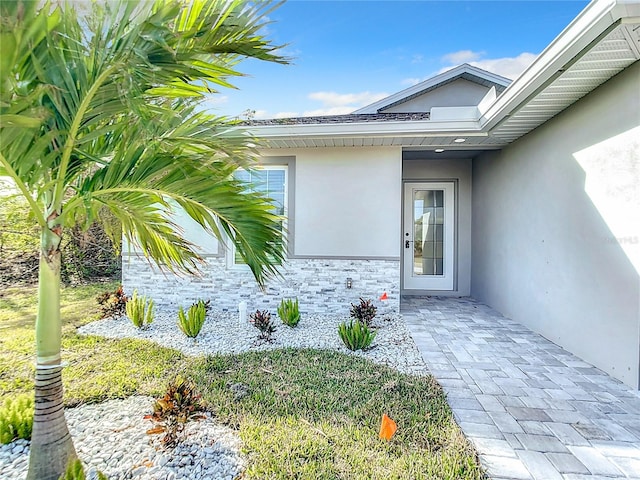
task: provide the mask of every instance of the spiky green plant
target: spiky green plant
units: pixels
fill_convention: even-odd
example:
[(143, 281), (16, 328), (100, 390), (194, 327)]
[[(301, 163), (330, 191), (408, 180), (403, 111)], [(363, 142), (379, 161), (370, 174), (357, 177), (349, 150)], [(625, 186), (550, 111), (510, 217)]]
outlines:
[(377, 332), (372, 330), (363, 322), (351, 319), (348, 324), (345, 322), (341, 323), (338, 328), (338, 332), (340, 337), (347, 348), (353, 351), (361, 349), (363, 350), (369, 347), (375, 338)]
[(294, 328), (298, 324), (300, 320), (300, 316), (298, 299), (296, 297), (295, 301), (290, 299), (282, 299), (277, 309), (278, 315), (284, 324)]
[(145, 296), (139, 297), (136, 289), (132, 296), (126, 304), (126, 311), (127, 315), (135, 327), (139, 329), (148, 329), (154, 318), (154, 303), (152, 299), (149, 299)]
[(179, 307), (178, 316), (178, 325), (180, 329), (187, 337), (196, 338), (201, 330), (206, 318), (206, 309), (205, 302), (201, 300), (190, 306), (186, 314), (182, 306)]
[(15, 398), (7, 398), (0, 407), (0, 443), (5, 444), (9, 443), (17, 439), (30, 439), (32, 433), (34, 409), (34, 400), (32, 395), (21, 394)]

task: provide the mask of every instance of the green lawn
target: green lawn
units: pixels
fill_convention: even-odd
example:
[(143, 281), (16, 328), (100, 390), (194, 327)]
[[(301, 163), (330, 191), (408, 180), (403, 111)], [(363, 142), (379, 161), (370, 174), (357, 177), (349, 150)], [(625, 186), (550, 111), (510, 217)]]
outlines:
[[(194, 359), (145, 341), (113, 340), (75, 335), (75, 327), (97, 318), (96, 294), (115, 287), (114, 283), (64, 289), (63, 293), (64, 359), (69, 365), (64, 374), (66, 404), (71, 405), (127, 396), (135, 393), (157, 395), (161, 393), (167, 381), (178, 371), (195, 381), (207, 405), (221, 422), (238, 429), (250, 461), (244, 478), (267, 479), (479, 479), (484, 478), (473, 451), (455, 424), (441, 389), (433, 379), (408, 376), (359, 358), (328, 351), (291, 349)], [(32, 390), (33, 328), (36, 289), (21, 288), (4, 291), (0, 296), (0, 390), (2, 396)], [(379, 418), (385, 412), (398, 423), (398, 432), (390, 442), (378, 440)], [(228, 386), (239, 382), (249, 386), (249, 395), (237, 401)]]

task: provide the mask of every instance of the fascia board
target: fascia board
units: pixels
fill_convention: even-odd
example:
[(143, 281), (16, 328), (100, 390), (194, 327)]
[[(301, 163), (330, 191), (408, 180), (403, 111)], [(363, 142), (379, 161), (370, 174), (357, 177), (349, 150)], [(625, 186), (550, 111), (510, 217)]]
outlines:
[(581, 12), (539, 56), (498, 98), (494, 104), (490, 106), (480, 120), (483, 129), (490, 129), (498, 123), (524, 102), (558, 76), (575, 57), (604, 34), (624, 16), (638, 4), (637, 0), (629, 2), (614, 0), (598, 0), (591, 3)]
[(504, 77), (483, 70), (468, 64), (462, 64), (438, 75), (380, 100), (364, 107), (353, 112), (355, 114), (368, 114), (377, 113), (379, 109), (395, 103), (441, 83), (465, 73), (469, 73), (486, 80), (502, 85), (506, 86), (510, 84), (510, 80)]
[(480, 129), (477, 121), (463, 121), (429, 122), (413, 121), (415, 122), (395, 122), (332, 124), (279, 125), (272, 125), (245, 127), (247, 131), (259, 138), (279, 138), (294, 137), (298, 138), (311, 137), (317, 138), (322, 137), (330, 138), (360, 136), (366, 136), (383, 137), (387, 136), (404, 137), (408, 136), (436, 134), (441, 135), (454, 134), (470, 136), (476, 135), (481, 136), (487, 136)]

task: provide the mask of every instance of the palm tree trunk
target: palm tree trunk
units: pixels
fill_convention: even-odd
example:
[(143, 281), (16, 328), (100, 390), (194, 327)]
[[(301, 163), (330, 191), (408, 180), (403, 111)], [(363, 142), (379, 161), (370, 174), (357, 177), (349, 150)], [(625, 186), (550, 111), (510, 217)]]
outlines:
[(62, 388), (61, 367), (51, 367), (38, 363), (36, 370), (35, 391), (35, 410), (27, 480), (58, 480), (65, 471), (69, 461), (77, 456), (67, 427), (62, 399)]
[(68, 461), (77, 457), (64, 416), (61, 355), (60, 281), (61, 254), (59, 248), (60, 228), (43, 232), (39, 272), (39, 293), (38, 314), (36, 322), (36, 346), (37, 360), (35, 378), (35, 410), (27, 480), (56, 480), (65, 472)]

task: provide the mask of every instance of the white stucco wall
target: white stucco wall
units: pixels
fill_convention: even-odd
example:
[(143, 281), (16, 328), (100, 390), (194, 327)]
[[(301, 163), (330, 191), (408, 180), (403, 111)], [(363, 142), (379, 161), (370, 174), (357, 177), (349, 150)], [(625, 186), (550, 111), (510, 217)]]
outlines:
[(402, 173), (401, 148), (336, 148), (263, 151), (265, 156), (282, 155), (295, 156), (295, 182), (293, 224), (293, 257), (398, 258), (400, 250), (401, 178)]
[[(235, 310), (240, 301), (246, 301), (249, 309), (266, 308), (273, 312), (282, 298), (296, 297), (300, 300), (301, 310), (308, 313), (348, 314), (349, 305), (360, 297), (376, 300), (380, 312), (398, 312), (400, 297), (400, 230), (402, 167), (402, 153), (400, 148), (337, 148), (333, 149), (271, 149), (261, 152), (265, 164), (288, 163), (290, 235), (289, 257), (281, 270), (282, 278), (268, 282), (264, 291), (259, 288), (248, 270), (235, 267), (228, 255), (218, 254), (218, 243), (190, 222), (176, 218), (184, 227), (188, 238), (203, 246), (206, 260), (200, 277), (179, 277), (152, 269), (144, 259), (135, 255), (123, 254), (123, 283), (128, 293), (135, 289), (155, 299), (158, 304), (184, 305), (196, 299), (211, 298), (218, 309)], [(377, 300), (385, 291), (389, 298), (388, 302)], [(346, 278), (352, 278), (352, 288), (347, 288)]]
[[(418, 159), (403, 160), (403, 181), (456, 181), (456, 279), (454, 291), (446, 293), (439, 291), (437, 295), (445, 295), (466, 296), (470, 295), (471, 275), (471, 235), (472, 195), (472, 163), (470, 159), (449, 159), (443, 158), (442, 160), (426, 159), (422, 160)], [(416, 291), (403, 291), (404, 294), (427, 294), (432, 292)]]
[(219, 241), (214, 235), (210, 234), (205, 230), (182, 209), (176, 206), (175, 211), (172, 217), (172, 221), (176, 223), (182, 231), (185, 238), (197, 246), (197, 251), (202, 255), (216, 255), (220, 253), (219, 248)]
[(473, 160), (472, 295), (543, 335), (631, 386), (638, 388), (640, 355), (640, 265), (638, 261), (640, 204), (640, 62), (637, 62), (564, 112), (499, 153), (487, 153)]
[(390, 108), (384, 110), (385, 113), (402, 113), (429, 112), (432, 107), (445, 107), (476, 106), (484, 97), (490, 88), (478, 84), (464, 79), (458, 79), (408, 101)]

